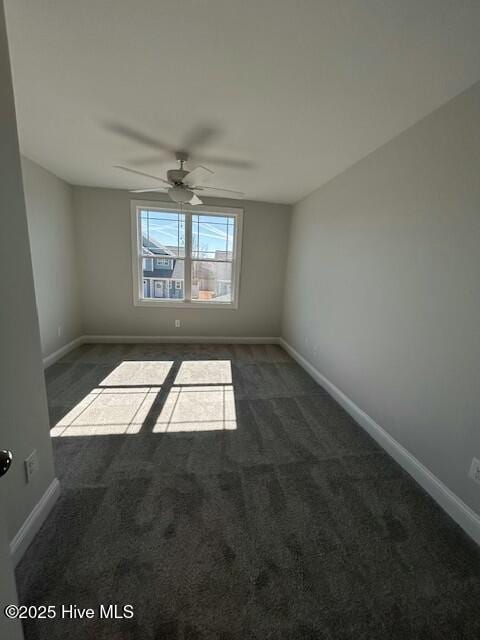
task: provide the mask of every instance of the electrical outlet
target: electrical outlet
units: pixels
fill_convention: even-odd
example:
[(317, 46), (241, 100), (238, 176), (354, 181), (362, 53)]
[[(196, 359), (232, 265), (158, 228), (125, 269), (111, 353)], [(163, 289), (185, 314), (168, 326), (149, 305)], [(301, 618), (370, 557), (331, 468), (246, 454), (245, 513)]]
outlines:
[(469, 477), (473, 480), (478, 483), (480, 483), (480, 460), (476, 458), (473, 458), (472, 461), (469, 472)]
[(61, 337), (63, 333), (63, 328), (62, 326), (58, 326), (57, 331), (58, 338), (59, 337)]
[(39, 464), (37, 452), (35, 449), (24, 461), (25, 467), (26, 479), (29, 483), (34, 474), (38, 472), (39, 468)]
[(176, 328), (180, 328), (181, 324), (180, 320), (178, 319), (176, 319), (175, 322), (175, 326)]

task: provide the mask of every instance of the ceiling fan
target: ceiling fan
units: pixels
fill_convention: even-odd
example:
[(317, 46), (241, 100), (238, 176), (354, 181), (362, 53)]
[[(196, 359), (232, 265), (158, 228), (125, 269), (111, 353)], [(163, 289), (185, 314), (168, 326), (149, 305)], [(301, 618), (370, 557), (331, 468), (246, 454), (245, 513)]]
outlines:
[(166, 192), (173, 202), (180, 204), (188, 204), (193, 206), (202, 204), (202, 200), (197, 195), (196, 191), (207, 192), (215, 192), (219, 195), (223, 192), (227, 197), (238, 198), (242, 198), (245, 194), (241, 192), (222, 188), (215, 188), (203, 183), (215, 174), (212, 170), (200, 165), (189, 171), (184, 168), (184, 164), (188, 161), (189, 156), (187, 152), (176, 151), (175, 155), (179, 165), (179, 169), (171, 169), (167, 171), (166, 179), (161, 177), (145, 173), (125, 166), (115, 165), (115, 168), (134, 174), (149, 178), (163, 184), (153, 186), (149, 188), (134, 189), (129, 192), (134, 193), (159, 192)]
[[(155, 154), (149, 157), (132, 159), (128, 164), (134, 167), (140, 167), (157, 163), (167, 156), (174, 156), (179, 163), (179, 168), (168, 170), (165, 178), (150, 174), (128, 166), (114, 165), (118, 169), (155, 180), (157, 184), (153, 187), (130, 190), (134, 193), (153, 192), (160, 192), (165, 191), (174, 202), (181, 204), (199, 205), (203, 201), (198, 197), (197, 192), (219, 196), (224, 195), (231, 198), (240, 198), (244, 196), (242, 192), (210, 186), (204, 183), (214, 175), (213, 171), (203, 166), (203, 162), (208, 164), (219, 165), (239, 169), (254, 168), (251, 162), (244, 160), (199, 153), (199, 148), (207, 144), (221, 132), (213, 126), (196, 126), (181, 140), (181, 145), (177, 147), (120, 123), (116, 122), (106, 122), (104, 126), (110, 131), (130, 141), (153, 149)], [(185, 170), (184, 164), (190, 161), (199, 164), (192, 171)]]

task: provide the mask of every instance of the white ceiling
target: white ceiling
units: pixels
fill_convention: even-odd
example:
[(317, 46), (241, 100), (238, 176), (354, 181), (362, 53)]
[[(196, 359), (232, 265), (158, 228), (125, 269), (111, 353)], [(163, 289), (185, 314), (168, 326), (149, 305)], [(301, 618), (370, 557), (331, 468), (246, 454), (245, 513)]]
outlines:
[[(224, 168), (209, 164), (216, 172), (211, 185), (243, 190), (249, 199), (291, 203), (309, 193), (478, 80), (480, 76), (480, 1), (458, 0), (6, 0), (6, 6), (22, 153), (73, 184), (134, 188), (152, 184), (112, 168), (152, 154), (152, 149), (112, 132), (108, 125), (127, 126), (178, 147), (196, 127), (212, 127), (220, 133), (201, 149), (204, 154), (253, 162), (253, 168)], [(171, 163), (164, 158), (143, 167), (144, 171), (163, 174)]]

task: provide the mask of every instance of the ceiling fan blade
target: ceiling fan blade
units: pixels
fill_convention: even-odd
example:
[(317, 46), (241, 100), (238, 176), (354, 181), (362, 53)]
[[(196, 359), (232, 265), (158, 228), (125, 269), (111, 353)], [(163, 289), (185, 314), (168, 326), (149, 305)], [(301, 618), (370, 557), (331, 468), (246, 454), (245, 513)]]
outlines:
[(203, 184), (207, 180), (215, 173), (207, 168), (200, 165), (196, 167), (185, 176), (183, 180), (184, 184), (190, 186)]
[(157, 152), (159, 153), (149, 156), (145, 156), (138, 158), (131, 158), (127, 163), (131, 165), (137, 167), (146, 167), (155, 166), (158, 168), (159, 165), (164, 165), (170, 162), (168, 155)]
[(215, 156), (209, 156), (195, 153), (191, 155), (190, 159), (196, 162), (224, 166), (229, 168), (246, 169), (252, 169), (255, 165), (251, 161)]
[(170, 186), (171, 186), (169, 182), (166, 180), (157, 176), (156, 176), (139, 171), (123, 166), (118, 165), (114, 165), (114, 168), (120, 169), (127, 172), (135, 174), (152, 179), (162, 182)]
[(195, 194), (189, 202), (189, 204), (193, 206), (203, 204), (203, 201), (196, 195)]
[(174, 155), (175, 150), (172, 146), (134, 129), (128, 126), (113, 122), (114, 123), (107, 123), (106, 126), (107, 129), (130, 140), (158, 150), (166, 151)]
[(213, 127), (206, 125), (194, 127), (188, 135), (183, 139), (183, 143), (182, 148), (187, 150), (191, 150), (195, 148), (206, 144), (219, 135), (219, 130)]
[(223, 192), (227, 194), (235, 195), (235, 196), (240, 198), (246, 195), (245, 194), (244, 192), (243, 192), (227, 189), (211, 187), (207, 185), (203, 186), (197, 187), (193, 187), (194, 189), (198, 189), (202, 191), (210, 191)]
[(169, 188), (165, 186), (166, 187), (155, 187), (142, 189), (138, 189), (128, 190), (132, 193), (137, 193), (158, 192), (164, 192)]

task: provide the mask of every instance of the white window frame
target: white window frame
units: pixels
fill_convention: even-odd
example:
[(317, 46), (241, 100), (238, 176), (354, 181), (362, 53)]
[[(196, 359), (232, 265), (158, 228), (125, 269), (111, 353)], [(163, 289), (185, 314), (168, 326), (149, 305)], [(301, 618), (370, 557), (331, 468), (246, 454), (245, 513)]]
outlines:
[[(149, 201), (131, 200), (132, 267), (133, 279), (133, 302), (135, 306), (154, 307), (173, 307), (215, 309), (238, 309), (240, 289), (241, 258), (243, 221), (243, 209), (237, 208), (202, 205), (189, 209), (182, 210), (169, 203), (164, 203), (160, 201)], [(141, 235), (141, 226), (139, 213), (140, 209), (170, 213), (179, 213), (185, 215), (185, 258), (181, 258), (184, 262), (184, 299), (180, 300), (172, 299), (147, 299), (143, 297), (143, 271), (141, 267), (142, 256)], [(191, 253), (191, 242), (192, 216), (199, 213), (215, 216), (232, 216), (236, 218), (235, 231), (235, 238), (232, 265), (232, 302), (221, 302), (189, 299), (186, 295), (187, 290), (191, 291), (191, 279), (193, 259)], [(207, 259), (195, 259), (195, 261), (217, 262), (217, 260)]]

